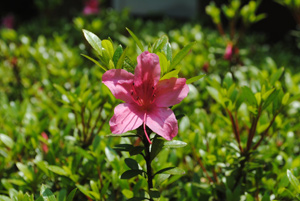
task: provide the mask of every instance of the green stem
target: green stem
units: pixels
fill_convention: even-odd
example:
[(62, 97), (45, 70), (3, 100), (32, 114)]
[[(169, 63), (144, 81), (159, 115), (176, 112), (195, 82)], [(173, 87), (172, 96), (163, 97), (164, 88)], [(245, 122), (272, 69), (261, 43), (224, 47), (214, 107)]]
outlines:
[[(146, 173), (147, 175), (148, 191), (150, 194), (150, 189), (154, 188), (153, 187), (153, 177), (151, 163), (151, 159), (150, 144), (146, 137), (144, 133), (144, 130), (140, 127), (137, 131), (141, 137), (142, 140), (144, 144), (145, 150), (144, 148), (145, 154), (145, 156), (144, 156), (146, 163), (146, 169), (147, 169)], [(151, 197), (150, 200), (152, 200)]]

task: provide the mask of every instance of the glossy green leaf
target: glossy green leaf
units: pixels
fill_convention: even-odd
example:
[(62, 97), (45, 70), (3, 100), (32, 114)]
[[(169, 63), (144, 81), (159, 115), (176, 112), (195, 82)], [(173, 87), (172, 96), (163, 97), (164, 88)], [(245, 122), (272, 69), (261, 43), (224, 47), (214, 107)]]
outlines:
[(128, 151), (129, 152), (133, 147), (133, 145), (129, 144), (117, 144), (113, 149), (117, 151)]
[(155, 53), (158, 55), (159, 59), (159, 61), (161, 69), (161, 75), (165, 75), (163, 74), (167, 73), (168, 66), (168, 64), (169, 66), (168, 61), (166, 57), (163, 53), (159, 52)]
[(89, 31), (83, 29), (83, 32), (85, 37), (88, 42), (99, 55), (102, 56), (102, 46), (100, 38), (93, 33)]
[(12, 149), (14, 145), (14, 141), (8, 136), (4, 134), (0, 133), (0, 139), (4, 144), (5, 145), (9, 148)]
[(121, 56), (123, 52), (123, 49), (121, 45), (119, 45), (115, 51), (113, 57), (114, 66), (116, 67), (119, 59), (120, 59)]
[(134, 148), (133, 146), (129, 152), (130, 156), (137, 155), (141, 153), (143, 153), (141, 152), (145, 149), (144, 148), (143, 146), (134, 146)]
[(172, 175), (169, 174), (157, 174), (156, 177), (156, 185), (155, 183), (156, 187), (158, 187)]
[(142, 52), (144, 52), (145, 51), (143, 46), (141, 42), (140, 41), (136, 36), (130, 29), (126, 28), (126, 29), (132, 37)]
[(293, 187), (297, 192), (299, 195), (300, 191), (299, 180), (294, 176), (290, 170), (287, 170), (287, 176), (290, 182)]
[(77, 190), (77, 188), (76, 188), (72, 190), (67, 197), (66, 201), (73, 201), (75, 195)]
[(170, 140), (172, 141), (168, 141), (164, 142), (164, 148), (181, 148), (186, 146), (188, 144), (182, 141), (176, 140)]
[(159, 52), (166, 44), (167, 43), (169, 39), (168, 40), (168, 36), (164, 35), (163, 36), (156, 40), (153, 45), (152, 48), (152, 52), (155, 53)]
[(126, 48), (121, 55), (117, 63), (116, 69), (121, 69), (123, 65), (127, 52), (128, 49)]
[(134, 170), (138, 170), (139, 169), (139, 165), (138, 165), (137, 161), (131, 158), (126, 158), (125, 161), (126, 165), (131, 169)]
[(83, 56), (95, 63), (95, 64), (105, 71), (107, 71), (107, 68), (103, 67), (99, 62), (92, 58), (86, 55), (82, 54), (81, 55)]
[(157, 172), (156, 175), (159, 174), (164, 174), (177, 175), (181, 175), (185, 174), (185, 171), (179, 168), (175, 167), (167, 167), (169, 168), (165, 168)]
[(172, 60), (172, 48), (170, 43), (168, 41), (163, 48), (164, 49), (162, 49), (166, 56), (167, 60), (171, 62)]
[(143, 171), (141, 170), (128, 170), (126, 171), (121, 175), (121, 179), (129, 179), (138, 175), (142, 175)]
[(199, 80), (205, 76), (206, 76), (204, 73), (203, 75), (199, 75), (191, 78), (186, 81), (186, 84), (190, 84)]
[(168, 79), (173, 77), (177, 78), (178, 76), (179, 71), (180, 73), (180, 69), (176, 69), (176, 70), (171, 71), (164, 75), (160, 80)]
[(58, 166), (52, 165), (50, 165), (46, 168), (53, 172), (59, 175), (66, 176), (67, 174), (67, 172), (62, 168)]
[(17, 168), (21, 171), (28, 180), (33, 181), (33, 175), (32, 171), (28, 168), (29, 167), (19, 162), (16, 163)]
[(155, 137), (152, 143), (151, 149), (150, 156), (151, 161), (159, 154), (162, 149), (164, 145), (164, 140), (161, 139), (157, 137)]
[(188, 54), (192, 47), (195, 43), (190, 43), (187, 45), (177, 53), (172, 61), (168, 70), (169, 70), (169, 71), (173, 69), (181, 62), (184, 57)]
[(44, 201), (56, 201), (56, 199), (54, 195), (51, 190), (44, 185), (42, 185), (40, 195), (43, 197)]
[(109, 57), (109, 59), (112, 59), (114, 54), (114, 50), (113, 45), (110, 40), (105, 40), (107, 39), (103, 40), (102, 41), (102, 49), (103, 47), (106, 51)]

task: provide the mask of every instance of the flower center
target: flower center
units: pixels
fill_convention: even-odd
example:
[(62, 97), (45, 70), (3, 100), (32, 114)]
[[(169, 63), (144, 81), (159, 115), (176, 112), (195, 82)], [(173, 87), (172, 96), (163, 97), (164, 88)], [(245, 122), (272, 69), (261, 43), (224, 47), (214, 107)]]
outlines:
[(145, 110), (149, 110), (151, 105), (155, 102), (156, 98), (156, 97), (155, 93), (156, 89), (154, 86), (143, 84), (139, 86), (136, 86), (133, 81), (131, 95), (133, 101)]

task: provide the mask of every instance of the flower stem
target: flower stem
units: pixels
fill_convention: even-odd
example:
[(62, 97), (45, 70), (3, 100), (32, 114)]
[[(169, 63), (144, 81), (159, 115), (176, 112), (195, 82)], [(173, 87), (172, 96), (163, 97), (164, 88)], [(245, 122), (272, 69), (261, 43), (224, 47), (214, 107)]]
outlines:
[(149, 141), (151, 142), (149, 139), (148, 141), (148, 136), (145, 137), (144, 133), (144, 129), (146, 128), (141, 128), (141, 127), (136, 131), (141, 134), (139, 135), (142, 140), (144, 145), (144, 149), (145, 153), (144, 158), (146, 162), (146, 169), (147, 179), (148, 187), (148, 191), (149, 193), (151, 188), (152, 190), (153, 186), (153, 177), (151, 163), (151, 158), (150, 145)]
[(151, 163), (150, 150), (149, 152), (150, 145), (148, 141), (146, 139), (145, 142), (145, 157), (147, 170), (148, 188), (149, 193), (151, 188), (152, 190), (153, 186), (153, 180), (152, 182), (153, 178), (152, 171)]

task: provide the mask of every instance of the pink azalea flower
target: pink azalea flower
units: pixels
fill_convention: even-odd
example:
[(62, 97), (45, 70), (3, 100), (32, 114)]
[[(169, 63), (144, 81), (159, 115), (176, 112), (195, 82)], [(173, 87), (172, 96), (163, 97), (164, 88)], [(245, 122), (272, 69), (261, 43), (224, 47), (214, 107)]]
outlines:
[(126, 102), (115, 107), (114, 114), (109, 123), (112, 133), (119, 134), (132, 130), (134, 130), (143, 125), (145, 134), (150, 144), (151, 142), (146, 131), (146, 125), (154, 132), (168, 140), (170, 140), (178, 134), (178, 123), (173, 111), (168, 107), (179, 103), (186, 97), (189, 91), (185, 78), (173, 78), (162, 80), (160, 80), (160, 76), (161, 70), (159, 62), (159, 58), (156, 54), (145, 51), (137, 59), (138, 63), (134, 75), (122, 69), (115, 69), (109, 70), (103, 74), (102, 81), (110, 90), (115, 97)]
[(231, 59), (233, 55), (233, 47), (232, 43), (228, 43), (226, 49), (225, 50), (224, 59), (227, 60), (231, 60)]
[(85, 6), (83, 12), (84, 16), (85, 15), (97, 14), (99, 11), (99, 4), (98, 0), (89, 0), (85, 2)]
[[(49, 149), (47, 145), (48, 144), (46, 144), (42, 142), (41, 144), (43, 152), (46, 153), (48, 153)], [(41, 135), (45, 140), (48, 140), (48, 135), (44, 132), (42, 132)]]

